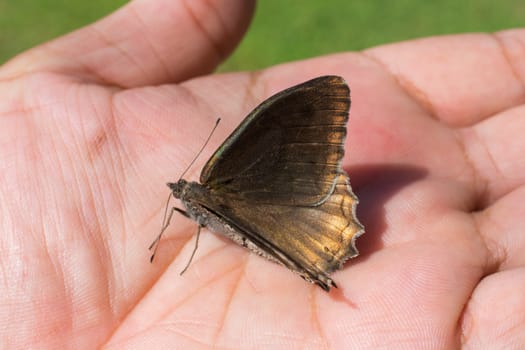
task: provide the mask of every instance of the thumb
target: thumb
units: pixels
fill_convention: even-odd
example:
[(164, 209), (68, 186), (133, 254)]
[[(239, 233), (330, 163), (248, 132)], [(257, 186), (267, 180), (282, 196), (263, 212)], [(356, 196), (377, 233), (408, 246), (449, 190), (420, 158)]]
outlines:
[(124, 87), (130, 87), (177, 82), (199, 75), (209, 73), (231, 52), (241, 39), (250, 21), (254, 8), (254, 1), (238, 0), (209, 1), (201, 0), (186, 1), (182, 0), (135, 0), (103, 19), (76, 31), (23, 53), (0, 68), (0, 79), (9, 79), (25, 73), (44, 71), (73, 75), (89, 81)]

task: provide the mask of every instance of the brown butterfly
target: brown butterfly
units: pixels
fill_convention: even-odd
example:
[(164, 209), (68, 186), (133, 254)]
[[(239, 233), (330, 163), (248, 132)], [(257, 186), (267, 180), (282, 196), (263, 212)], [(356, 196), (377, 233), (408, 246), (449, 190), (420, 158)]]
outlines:
[(168, 225), (173, 212), (177, 211), (194, 220), (202, 227), (224, 234), (237, 243), (268, 259), (281, 264), (298, 274), (309, 282), (317, 284), (326, 291), (337, 284), (328, 276), (334, 271), (341, 268), (346, 259), (359, 255), (354, 242), (365, 230), (354, 214), (358, 200), (351, 190), (348, 176), (341, 167), (350, 101), (350, 91), (343, 78), (336, 76), (322, 76), (287, 89), (269, 98), (254, 109), (216, 151), (203, 168), (200, 177), (200, 183), (180, 179), (175, 183), (168, 183), (174, 197), (180, 198), (186, 210), (173, 208), (160, 234), (150, 248), (157, 244), (163, 231)]

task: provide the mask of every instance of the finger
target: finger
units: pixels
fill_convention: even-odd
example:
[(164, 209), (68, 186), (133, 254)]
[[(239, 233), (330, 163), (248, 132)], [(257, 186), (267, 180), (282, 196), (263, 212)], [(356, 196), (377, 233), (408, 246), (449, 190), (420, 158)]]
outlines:
[(465, 155), (476, 174), (474, 178), (483, 203), (490, 203), (525, 183), (525, 161), (523, 157), (523, 151), (525, 147), (525, 139), (522, 135), (525, 131), (524, 106), (520, 106), (501, 113), (468, 128), (460, 130)]
[(525, 30), (515, 30), (494, 34), (470, 34), (430, 38), (384, 46), (365, 51), (369, 55), (379, 61), (397, 80), (407, 93), (421, 104), (436, 118), (451, 125), (470, 125), (501, 111), (523, 102), (523, 83), (525, 76), (523, 41), (525, 37)]
[(226, 0), (214, 2), (199, 0), (194, 1), (170, 0), (147, 1), (135, 0), (106, 18), (79, 30), (28, 51), (6, 64), (0, 71), (0, 79), (5, 79), (29, 72), (50, 71), (75, 75), (87, 80), (126, 87), (175, 82), (210, 72), (228, 55), (239, 41), (248, 25), (254, 6), (254, 1), (236, 0)]
[(525, 249), (525, 237), (521, 223), (525, 215), (525, 207), (523, 204), (523, 199), (525, 195), (525, 188), (522, 187), (502, 197), (492, 205), (484, 210), (479, 212), (474, 215), (476, 226), (485, 244), (490, 255), (488, 262), (488, 267), (492, 270), (504, 270), (522, 268), (525, 264), (525, 257), (523, 253)]
[(489, 348), (494, 349), (504, 349), (521, 348), (525, 342), (525, 299), (522, 292), (525, 287), (525, 269), (516, 269), (492, 275), (484, 278), (474, 292), (465, 308), (465, 312), (462, 321), (461, 328), (463, 332), (462, 337), (462, 348), (471, 349)]

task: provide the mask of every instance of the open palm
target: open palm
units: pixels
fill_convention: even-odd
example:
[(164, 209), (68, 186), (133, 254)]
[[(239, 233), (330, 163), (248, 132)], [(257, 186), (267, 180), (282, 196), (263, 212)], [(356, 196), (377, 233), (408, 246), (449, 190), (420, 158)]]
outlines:
[[(517, 30), (491, 35), (479, 34), (434, 38), (380, 47), (358, 53), (338, 54), (274, 67), (255, 73), (207, 75), (233, 48), (246, 28), (254, 5), (247, 1), (234, 1), (212, 8), (199, 1), (177, 1), (133, 2), (105, 20), (22, 54), (0, 68), (0, 200), (2, 294), (0, 305), (0, 337), (7, 347), (92, 348), (210, 348), (392, 348), (517, 348), (525, 343), (525, 232), (523, 227), (525, 220), (525, 124), (523, 98), (525, 31)], [(357, 242), (361, 255), (332, 276), (340, 288), (329, 293), (305, 282), (284, 268), (253, 255), (225, 239), (204, 230), (196, 257), (186, 274), (179, 276), (193, 249), (196, 225), (182, 217), (174, 218), (151, 265), (147, 248), (158, 232), (168, 190), (164, 183), (177, 180), (203, 143), (219, 115), (223, 120), (209, 145), (186, 176), (195, 179), (208, 156), (254, 106), (277, 91), (325, 73), (344, 76), (353, 92), (344, 166), (360, 199), (358, 214), (367, 231)]]

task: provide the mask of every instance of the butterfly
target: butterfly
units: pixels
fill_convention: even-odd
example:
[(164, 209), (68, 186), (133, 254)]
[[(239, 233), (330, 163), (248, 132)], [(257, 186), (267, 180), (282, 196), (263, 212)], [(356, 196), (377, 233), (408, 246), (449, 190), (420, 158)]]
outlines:
[(197, 222), (199, 226), (225, 235), (238, 244), (297, 273), (307, 281), (318, 285), (326, 291), (337, 285), (329, 276), (334, 271), (340, 269), (346, 260), (359, 255), (355, 245), (356, 238), (365, 232), (356, 215), (357, 198), (352, 191), (348, 176), (341, 166), (350, 104), (350, 90), (343, 78), (336, 76), (321, 76), (277, 93), (263, 102), (251, 112), (214, 153), (201, 171), (200, 183), (183, 180), (168, 184), (173, 196), (180, 199), (186, 209), (173, 208), (161, 233), (150, 248), (157, 242), (175, 210)]

